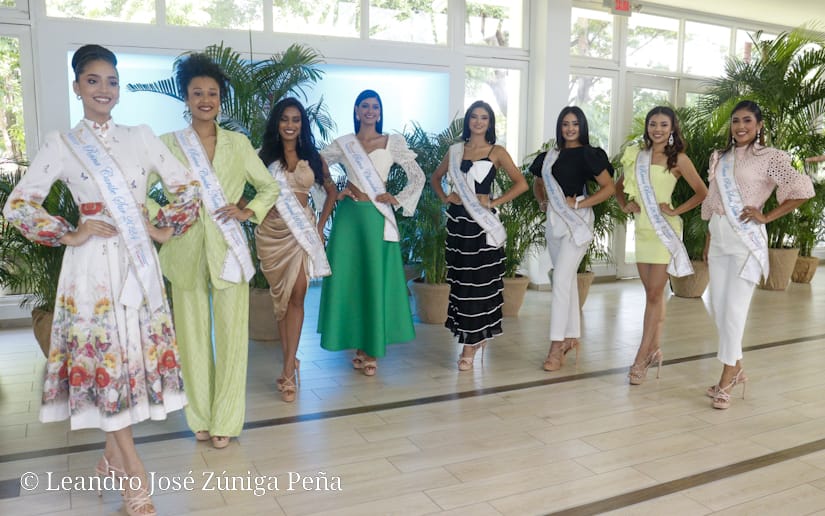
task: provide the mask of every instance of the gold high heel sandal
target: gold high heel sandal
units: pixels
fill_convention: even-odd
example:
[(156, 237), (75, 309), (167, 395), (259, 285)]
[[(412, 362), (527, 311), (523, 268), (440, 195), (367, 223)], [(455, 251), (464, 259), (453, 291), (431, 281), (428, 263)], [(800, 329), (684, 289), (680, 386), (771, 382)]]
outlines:
[[(475, 355), (479, 346), (477, 345), (464, 345), (474, 349), (473, 355), (468, 357), (464, 355), (463, 350), (461, 354), (459, 355), (457, 364), (459, 371), (465, 371), (473, 369), (474, 365), (474, 361)], [(481, 349), (481, 364), (483, 368), (484, 356), (484, 351), (486, 347), (486, 341), (480, 345)]]
[(730, 407), (730, 402), (732, 390), (738, 384), (743, 384), (742, 395), (742, 399), (745, 400), (746, 386), (748, 379), (744, 374), (744, 370), (740, 368), (740, 369), (725, 388), (719, 388), (717, 384), (717, 389), (712, 401), (713, 408), (725, 410)]
[(663, 355), (660, 348), (649, 355), (643, 364), (638, 366), (634, 364), (630, 369), (628, 376), (630, 385), (642, 385), (646, 379), (648, 370), (652, 365), (653, 363), (658, 361), (658, 365), (656, 377), (658, 380), (660, 377), (660, 372), (663, 359)]
[(102, 498), (102, 491), (101, 486), (104, 478), (107, 477), (112, 476), (116, 478), (125, 477), (126, 473), (122, 470), (111, 465), (105, 455), (103, 455), (95, 467), (95, 472), (101, 481), (101, 485), (98, 485), (98, 496)]
[(281, 392), (281, 399), (288, 403), (295, 401), (295, 396), (298, 391), (298, 386), (302, 384), (300, 378), (298, 375), (298, 369), (296, 368), (294, 373), (288, 378), (283, 381)]
[(556, 349), (558, 350), (554, 354), (552, 343), (547, 357), (544, 362), (543, 367), (544, 371), (555, 371), (561, 369), (565, 362), (567, 353), (574, 349), (576, 352), (576, 368), (578, 365), (578, 360), (580, 344), (579, 339), (565, 339)]
[[(276, 381), (276, 389), (281, 393), (284, 389), (284, 383), (287, 379), (283, 376), (280, 376)], [(300, 360), (295, 357), (295, 375), (297, 375), (297, 383), (299, 386), (300, 382), (299, 378), (300, 376), (299, 370), (300, 368)]]

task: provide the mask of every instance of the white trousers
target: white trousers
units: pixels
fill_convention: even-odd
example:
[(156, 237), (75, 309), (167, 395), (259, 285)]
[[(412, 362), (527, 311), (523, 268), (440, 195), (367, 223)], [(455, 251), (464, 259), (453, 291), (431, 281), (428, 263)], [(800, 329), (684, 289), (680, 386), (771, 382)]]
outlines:
[[(565, 222), (552, 211), (548, 210), (546, 237), (549, 253), (553, 262), (552, 277), (552, 298), (549, 336), (551, 341), (562, 341), (566, 338), (579, 338), (581, 334), (580, 313), (577, 283), (577, 269), (589, 246), (589, 242), (581, 247), (576, 245)], [(577, 211), (583, 215), (592, 231), (594, 218), (592, 208), (585, 208)]]
[(740, 277), (740, 273), (749, 254), (748, 250), (725, 216), (714, 214), (708, 223), (711, 237), (708, 258), (710, 281), (710, 290), (711, 310), (717, 329), (719, 340), (718, 359), (726, 365), (733, 366), (742, 358), (742, 343), (745, 325), (752, 297), (754, 292), (755, 284)]

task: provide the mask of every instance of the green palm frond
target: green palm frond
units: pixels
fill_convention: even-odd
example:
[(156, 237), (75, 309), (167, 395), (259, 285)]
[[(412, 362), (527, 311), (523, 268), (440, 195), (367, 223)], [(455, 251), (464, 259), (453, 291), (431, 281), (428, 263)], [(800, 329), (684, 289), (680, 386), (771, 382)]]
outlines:
[(148, 92), (159, 93), (173, 98), (178, 100), (183, 101), (183, 96), (179, 89), (176, 81), (172, 78), (168, 78), (150, 83), (131, 83), (126, 86), (129, 92)]

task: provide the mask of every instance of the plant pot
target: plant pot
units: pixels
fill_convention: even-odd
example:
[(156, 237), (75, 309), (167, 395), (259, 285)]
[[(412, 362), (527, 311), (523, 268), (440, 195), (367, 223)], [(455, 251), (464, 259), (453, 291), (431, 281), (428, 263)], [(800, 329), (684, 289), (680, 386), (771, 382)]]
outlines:
[(278, 323), (275, 317), (271, 298), (268, 289), (254, 288), (250, 288), (249, 303), (249, 313), (248, 330), (250, 339), (258, 341), (279, 341)]
[(526, 292), (529, 285), (529, 277), (518, 275), (516, 277), (510, 278), (504, 277), (502, 316), (507, 317), (517, 317), (520, 309), (523, 303)]
[(692, 260), (691, 263), (694, 270), (694, 274), (681, 277), (670, 276), (670, 286), (674, 295), (685, 298), (698, 298), (702, 296), (706, 289), (709, 283), (709, 273), (708, 266), (704, 261)]
[(53, 319), (53, 312), (36, 308), (32, 310), (32, 324), (34, 336), (40, 347), (45, 357), (48, 358), (50, 347), (51, 334)]
[(419, 321), (426, 324), (443, 324), (447, 319), (447, 310), (449, 299), (449, 285), (445, 283), (435, 284), (429, 284), (416, 280), (410, 280), (407, 284), (415, 302), (415, 314)]
[(819, 259), (815, 257), (803, 256), (798, 256), (795, 265), (791, 278), (794, 283), (810, 283), (812, 280), (819, 265)]
[(590, 288), (595, 278), (595, 274), (591, 271), (587, 271), (585, 272), (577, 274), (577, 285), (579, 300), (579, 306), (581, 310), (586, 300)]
[[(413, 263), (411, 264), (404, 264), (403, 268), (404, 268), (405, 281), (408, 282), (417, 278), (421, 277), (421, 272), (422, 268), (420, 263)], [(408, 286), (408, 295), (412, 295), (412, 294)]]
[(759, 287), (766, 290), (785, 290), (789, 284), (796, 262), (799, 250), (798, 248), (786, 249), (779, 249), (769, 248), (769, 259), (770, 269), (768, 277), (760, 282)]

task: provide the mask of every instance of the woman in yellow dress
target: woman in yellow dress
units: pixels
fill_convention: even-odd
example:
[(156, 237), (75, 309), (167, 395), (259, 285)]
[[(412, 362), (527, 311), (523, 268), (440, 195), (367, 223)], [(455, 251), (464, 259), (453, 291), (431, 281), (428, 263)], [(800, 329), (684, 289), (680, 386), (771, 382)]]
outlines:
[[(646, 116), (643, 146), (630, 146), (622, 157), (624, 174), (616, 183), (616, 198), (624, 212), (635, 214), (636, 263), (646, 294), (642, 340), (629, 374), (630, 385), (638, 385), (644, 382), (649, 367), (656, 362), (661, 368), (662, 354), (660, 347), (661, 333), (665, 316), (664, 289), (668, 276), (669, 264), (679, 258), (690, 267), (681, 242), (682, 222), (680, 216), (699, 205), (707, 194), (707, 188), (690, 159), (684, 152), (686, 146), (674, 112), (671, 108), (659, 106), (652, 109)], [(687, 181), (695, 194), (675, 209), (671, 204), (671, 196), (680, 177)], [(647, 203), (643, 199), (644, 185), (652, 186), (652, 195)], [(671, 249), (677, 249), (679, 257), (672, 254)]]

